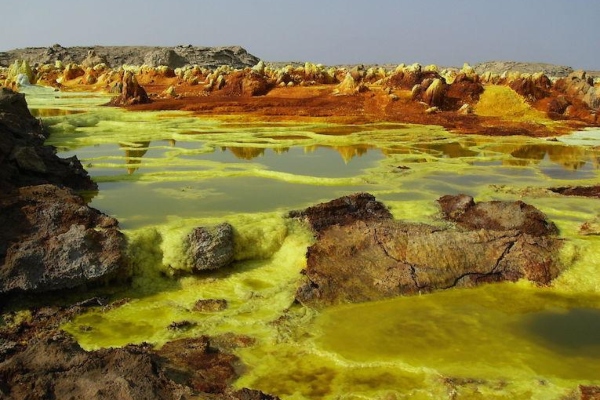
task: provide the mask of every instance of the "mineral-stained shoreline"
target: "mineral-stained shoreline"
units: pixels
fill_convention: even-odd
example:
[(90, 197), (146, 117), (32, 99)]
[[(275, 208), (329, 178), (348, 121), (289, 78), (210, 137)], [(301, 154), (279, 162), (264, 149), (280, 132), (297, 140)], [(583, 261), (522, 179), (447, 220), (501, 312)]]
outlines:
[[(95, 295), (93, 288), (109, 282), (126, 287), (130, 273), (124, 238), (115, 219), (88, 207), (76, 191), (97, 189), (76, 158), (62, 160), (44, 143), (46, 132), (28, 110), (23, 96), (3, 88), (0, 94), (0, 226), (6, 227), (0, 233), (0, 297), (3, 306), (25, 299), (33, 304), (29, 319), (20, 320), (17, 313), (4, 310), (0, 330), (0, 398), (158, 398), (270, 399), (275, 397), (249, 389), (235, 390), (230, 386), (239, 373), (239, 360), (230, 353), (233, 348), (252, 345), (252, 338), (237, 336), (175, 340), (158, 350), (146, 345), (87, 352), (58, 327), (90, 306), (118, 307)], [(578, 128), (599, 126), (600, 88), (586, 72), (557, 68), (555, 74), (480, 71), (465, 65), (462, 69), (442, 70), (434, 66), (402, 65), (387, 69), (361, 66), (331, 68), (308, 63), (298, 66), (270, 67), (239, 47), (214, 49), (183, 46), (174, 48), (84, 47), (67, 49), (57, 46), (0, 53), (0, 84), (16, 89), (32, 82), (66, 90), (110, 91), (116, 95), (111, 104), (141, 110), (181, 110), (224, 118), (252, 118), (270, 120), (315, 119), (352, 124), (384, 121), (438, 124), (456, 132), (501, 135), (556, 136)], [(456, 226), (449, 229), (394, 221), (384, 205), (365, 193), (342, 198), (288, 215), (308, 222), (315, 231), (316, 243), (307, 250), (307, 266), (295, 299), (309, 307), (321, 308), (342, 302), (358, 302), (450, 288), (525, 278), (542, 285), (549, 284), (565, 267), (557, 262), (557, 253), (563, 241), (553, 223), (538, 211), (525, 203), (477, 203), (468, 196), (448, 196), (438, 200), (445, 219)], [(212, 236), (210, 230), (199, 229), (193, 238), (196, 257), (229, 261), (222, 249), (231, 248), (230, 235)], [(44, 305), (44, 292), (60, 293), (74, 289), (91, 297), (73, 304)], [(581, 188), (555, 188), (558, 193), (598, 195), (597, 187)], [(582, 399), (595, 398), (597, 387), (579, 386), (577, 393)]]

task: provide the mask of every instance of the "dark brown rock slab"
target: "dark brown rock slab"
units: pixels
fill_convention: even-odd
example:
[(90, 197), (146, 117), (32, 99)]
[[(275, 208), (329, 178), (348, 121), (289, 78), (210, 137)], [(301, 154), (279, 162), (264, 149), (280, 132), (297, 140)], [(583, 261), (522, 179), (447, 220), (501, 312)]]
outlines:
[(301, 211), (293, 211), (288, 214), (289, 217), (294, 218), (305, 219), (314, 231), (318, 233), (333, 225), (347, 225), (359, 220), (364, 221), (392, 219), (392, 215), (384, 204), (376, 200), (374, 196), (368, 193), (356, 193), (313, 206)]
[(125, 238), (118, 229), (118, 223), (115, 219), (85, 205), (83, 199), (70, 190), (47, 184), (20, 188), (7, 195), (0, 196), (0, 224), (3, 228), (0, 232), (0, 294), (15, 291), (40, 292), (71, 288), (114, 278), (129, 276), (125, 255)]
[(549, 188), (550, 191), (563, 195), (568, 196), (572, 196), (591, 197), (600, 198), (600, 184), (595, 186), (575, 186), (559, 187)]
[[(472, 287), (483, 283), (526, 279), (544, 285), (550, 283), (561, 271), (558, 252), (562, 245), (562, 240), (553, 235), (554, 229), (546, 229), (542, 235), (536, 224), (523, 223), (521, 216), (512, 216), (510, 211), (529, 209), (519, 204), (510, 203), (498, 208), (497, 204), (485, 208), (485, 203), (476, 204), (469, 196), (461, 196), (450, 202), (450, 198), (443, 199), (442, 205), (447, 215), (462, 216), (467, 212), (456, 214), (457, 210), (469, 209), (481, 204), (485, 212), (474, 213), (474, 221), (455, 229), (391, 220), (358, 220), (348, 224), (339, 225), (333, 224), (321, 231), (315, 244), (309, 247), (307, 253), (307, 266), (303, 271), (304, 279), (296, 294), (296, 299), (303, 304), (317, 308), (343, 303), (372, 301), (402, 295), (410, 295), (457, 287)], [(498, 209), (502, 212), (493, 218), (488, 212)], [(505, 216), (516, 218), (517, 222), (502, 221)], [(542, 226), (552, 226), (546, 220)], [(538, 213), (532, 212), (537, 219)]]
[(495, 230), (499, 231), (514, 230), (534, 236), (553, 235), (558, 234), (558, 229), (555, 224), (547, 219), (545, 215), (534, 207), (521, 201), (508, 202), (504, 201), (495, 201), (475, 203), (472, 197), (463, 194), (442, 196), (438, 201), (445, 219), (456, 223), (463, 228), (471, 230), (476, 229)]

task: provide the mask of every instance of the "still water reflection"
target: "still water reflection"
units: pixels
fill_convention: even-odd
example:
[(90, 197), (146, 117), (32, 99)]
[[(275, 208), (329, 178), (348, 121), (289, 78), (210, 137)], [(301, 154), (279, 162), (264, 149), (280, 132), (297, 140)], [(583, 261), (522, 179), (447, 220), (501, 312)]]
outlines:
[[(239, 123), (231, 124), (201, 119), (182, 113), (138, 113), (90, 107), (86, 113), (50, 116), (43, 119), (52, 133), (50, 140), (64, 156), (77, 155), (101, 188), (91, 205), (119, 218), (131, 241), (141, 249), (134, 260), (140, 272), (133, 285), (131, 303), (113, 311), (91, 310), (66, 327), (87, 349), (146, 341), (159, 344), (179, 336), (166, 328), (175, 320), (192, 320), (198, 325), (186, 335), (233, 332), (256, 337), (258, 345), (238, 351), (248, 369), (237, 384), (258, 388), (289, 399), (389, 398), (538, 398), (561, 399), (580, 383), (600, 384), (599, 339), (600, 244), (596, 238), (579, 236), (578, 227), (598, 214), (597, 199), (562, 198), (543, 190), (549, 186), (598, 184), (600, 147), (592, 141), (569, 142), (520, 137), (457, 136), (438, 127), (389, 124), (360, 125)], [(283, 217), (285, 212), (358, 191), (368, 191), (387, 204), (396, 218), (430, 223), (439, 212), (434, 200), (444, 194), (467, 193), (479, 199), (522, 199), (538, 207), (560, 226), (562, 236), (578, 250), (573, 262), (550, 290), (523, 285), (493, 285), (473, 290), (459, 290), (374, 303), (333, 308), (318, 315), (292, 303), (310, 236)], [(177, 259), (183, 231), (199, 224), (224, 220), (232, 222), (244, 247), (254, 251), (276, 236), (278, 245), (260, 257), (236, 263), (232, 269), (210, 277), (186, 277), (172, 282), (152, 274)], [(219, 298), (228, 300), (229, 308), (221, 313), (199, 315), (191, 310), (197, 298)]]

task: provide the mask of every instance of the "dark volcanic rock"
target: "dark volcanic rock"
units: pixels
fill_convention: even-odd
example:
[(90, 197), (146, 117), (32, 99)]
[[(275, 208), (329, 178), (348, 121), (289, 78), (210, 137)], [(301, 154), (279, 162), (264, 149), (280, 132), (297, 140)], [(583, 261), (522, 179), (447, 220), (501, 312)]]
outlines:
[(89, 177), (79, 161), (75, 156), (65, 159), (58, 158), (53, 147), (43, 145), (46, 135), (39, 120), (33, 117), (29, 111), (23, 94), (13, 92), (1, 87), (0, 92), (0, 193), (7, 193), (11, 190), (18, 187), (48, 183), (60, 185), (65, 185), (77, 190), (96, 190), (97, 186)]
[(192, 261), (192, 267), (195, 271), (214, 270), (228, 265), (233, 261), (234, 255), (233, 228), (229, 223), (222, 223), (213, 228), (201, 227), (194, 228), (187, 237), (188, 253)]
[[(480, 203), (481, 211), (473, 213), (473, 222), (463, 221), (462, 230), (449, 229), (391, 220), (360, 221), (350, 222), (343, 225), (332, 225), (320, 232), (317, 242), (308, 249), (304, 284), (297, 290), (296, 299), (305, 304), (316, 308), (347, 302), (363, 302), (401, 295), (415, 294), (454, 287), (468, 287), (487, 282), (514, 281), (524, 278), (542, 284), (547, 284), (559, 274), (561, 267), (557, 260), (558, 251), (562, 244), (561, 240), (551, 235), (551, 227), (543, 235), (536, 223), (525, 223), (522, 216), (516, 216), (516, 221), (503, 221), (512, 211), (522, 209), (521, 205), (513, 206), (509, 203), (502, 207)], [(477, 206), (468, 195), (457, 198), (455, 203), (444, 202), (447, 214), (458, 215), (462, 218), (467, 212), (456, 214), (458, 209), (470, 209)], [(486, 214), (496, 209), (500, 210), (500, 215), (493, 217)], [(547, 222), (540, 226), (554, 226)]]
[(368, 193), (358, 193), (342, 197), (331, 201), (313, 206), (301, 211), (291, 211), (288, 216), (292, 218), (297, 218), (306, 219), (313, 230), (319, 233), (323, 231), (327, 228), (334, 225), (344, 225), (353, 223), (358, 220), (363, 221), (392, 219), (392, 215), (388, 209), (372, 195)]
[(120, 275), (124, 269), (124, 238), (118, 231), (116, 221), (85, 205), (83, 199), (67, 189), (63, 189), (56, 185), (67, 186), (77, 190), (96, 190), (96, 186), (76, 158), (62, 159), (57, 157), (52, 147), (43, 145), (46, 138), (40, 122), (29, 113), (24, 95), (3, 89), (0, 93), (0, 227), (0, 294), (15, 291), (46, 291), (73, 287)]
[(0, 232), (0, 294), (15, 291), (31, 291), (38, 292), (75, 287), (89, 283), (119, 276), (128, 275), (124, 256), (125, 242), (124, 236), (118, 231), (116, 220), (86, 206), (81, 198), (69, 190), (52, 185), (39, 185), (20, 188), (8, 195), (0, 196), (0, 224), (3, 228)]

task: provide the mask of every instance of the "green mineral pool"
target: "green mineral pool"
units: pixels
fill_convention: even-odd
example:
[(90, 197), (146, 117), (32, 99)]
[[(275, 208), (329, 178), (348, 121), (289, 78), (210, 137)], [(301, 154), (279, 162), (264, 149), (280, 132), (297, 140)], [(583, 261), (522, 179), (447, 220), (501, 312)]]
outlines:
[[(560, 196), (545, 189), (558, 186), (599, 184), (600, 130), (586, 130), (553, 140), (549, 138), (467, 136), (454, 134), (438, 126), (379, 124), (350, 126), (321, 123), (234, 123), (178, 112), (134, 112), (100, 106), (108, 100), (101, 95), (62, 93), (34, 87), (26, 90), (30, 106), (52, 133), (47, 143), (56, 146), (62, 158), (76, 154), (100, 188), (89, 195), (91, 206), (117, 218), (127, 236), (135, 271), (132, 287), (118, 293), (129, 300), (118, 308), (90, 310), (63, 327), (87, 350), (145, 342), (159, 346), (170, 340), (204, 334), (215, 335), (231, 332), (255, 338), (255, 344), (235, 351), (246, 366), (235, 386), (259, 389), (286, 399), (564, 399), (581, 384), (600, 385), (600, 236), (580, 234), (582, 223), (599, 220), (599, 199)], [(285, 218), (287, 212), (358, 191), (367, 191), (389, 206), (396, 219), (435, 224), (439, 216), (435, 201), (441, 195), (466, 193), (478, 200), (522, 200), (539, 208), (556, 223), (566, 241), (562, 256), (569, 266), (548, 289), (523, 282), (499, 284), (368, 303), (337, 306), (318, 312), (294, 303), (294, 295), (312, 236), (299, 222)], [(192, 275), (182, 250), (182, 238), (195, 226), (215, 224), (226, 221), (234, 225), (236, 263), (212, 274)], [(201, 299), (226, 299), (228, 306), (223, 311), (194, 312), (194, 304)], [(188, 320), (187, 329), (169, 329), (171, 323)]]

